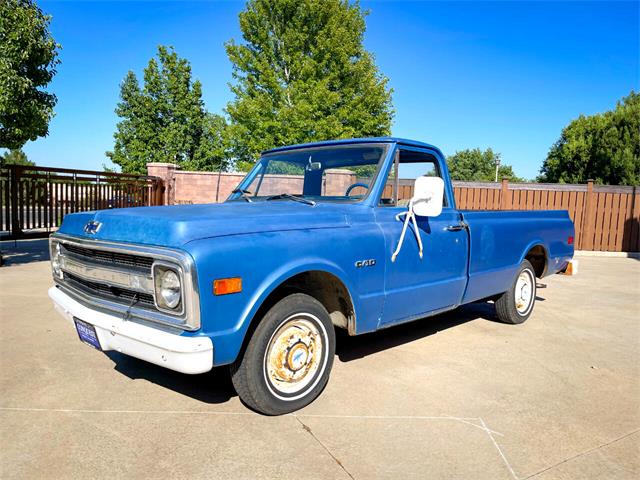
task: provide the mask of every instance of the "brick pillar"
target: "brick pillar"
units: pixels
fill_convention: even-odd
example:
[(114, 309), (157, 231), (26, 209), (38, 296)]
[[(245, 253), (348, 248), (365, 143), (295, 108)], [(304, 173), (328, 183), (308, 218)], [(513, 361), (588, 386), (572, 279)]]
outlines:
[(175, 171), (180, 168), (178, 165), (170, 163), (161, 163), (157, 162), (147, 164), (148, 175), (158, 177), (162, 179), (164, 184), (163, 204), (167, 205), (171, 205), (175, 204)]

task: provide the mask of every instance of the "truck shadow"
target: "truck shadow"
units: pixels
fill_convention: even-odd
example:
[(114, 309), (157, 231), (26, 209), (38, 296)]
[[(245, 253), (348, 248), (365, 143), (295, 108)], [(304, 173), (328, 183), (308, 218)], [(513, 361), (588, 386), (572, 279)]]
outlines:
[[(475, 320), (480, 319), (497, 322), (493, 303), (482, 302), (466, 305), (454, 311), (377, 331), (369, 334), (351, 337), (343, 329), (336, 329), (337, 339), (336, 354), (341, 362), (347, 362), (355, 360), (393, 348), (463, 324)], [(225, 403), (237, 395), (233, 387), (227, 367), (218, 367), (207, 373), (196, 375), (188, 375), (177, 372), (113, 351), (104, 352), (114, 363), (115, 370), (133, 380), (142, 379), (199, 401), (210, 404)]]
[(336, 353), (340, 361), (347, 362), (355, 360), (423, 338), (477, 319), (482, 319), (497, 322), (494, 304), (483, 302), (465, 305), (453, 311), (391, 327), (368, 334), (356, 336), (350, 336), (342, 329), (336, 329), (337, 337)]
[(190, 375), (177, 372), (113, 351), (104, 352), (114, 363), (115, 370), (133, 380), (142, 379), (199, 401), (210, 404), (216, 404), (225, 403), (237, 395), (233, 387), (227, 367), (218, 367), (204, 374)]
[(33, 240), (4, 241), (0, 241), (0, 254), (2, 257), (4, 266), (20, 265), (34, 262), (49, 261), (49, 254), (48, 239), (35, 239)]

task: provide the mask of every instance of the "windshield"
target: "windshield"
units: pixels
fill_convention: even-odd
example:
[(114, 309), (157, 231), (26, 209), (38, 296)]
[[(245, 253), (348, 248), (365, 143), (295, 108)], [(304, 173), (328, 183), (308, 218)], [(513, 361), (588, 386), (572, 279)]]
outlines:
[(234, 191), (228, 200), (286, 200), (293, 196), (315, 201), (358, 201), (366, 196), (375, 179), (379, 165), (387, 149), (387, 144), (360, 144), (298, 149), (264, 155)]

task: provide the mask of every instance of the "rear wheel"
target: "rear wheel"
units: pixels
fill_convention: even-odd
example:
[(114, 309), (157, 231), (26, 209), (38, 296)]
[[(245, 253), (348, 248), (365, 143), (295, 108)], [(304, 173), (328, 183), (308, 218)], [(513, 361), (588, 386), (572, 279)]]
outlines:
[(500, 321), (511, 324), (518, 324), (522, 323), (528, 319), (532, 312), (535, 304), (536, 294), (536, 276), (532, 265), (527, 259), (521, 263), (520, 268), (510, 289), (499, 297), (495, 302), (497, 316)]
[(328, 380), (335, 352), (335, 332), (330, 318), (325, 308), (316, 299), (304, 294), (292, 294), (275, 304), (263, 318), (250, 339), (244, 355), (231, 366), (233, 384), (240, 398), (251, 408), (267, 415), (279, 415), (297, 410), (311, 403), (322, 391)]

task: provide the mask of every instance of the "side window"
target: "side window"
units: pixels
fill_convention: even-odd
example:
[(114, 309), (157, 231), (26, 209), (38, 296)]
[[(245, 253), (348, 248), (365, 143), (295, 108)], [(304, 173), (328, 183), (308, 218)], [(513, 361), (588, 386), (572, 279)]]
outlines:
[[(413, 195), (413, 188), (416, 178), (423, 176), (436, 176), (441, 177), (437, 161), (430, 155), (418, 152), (400, 150), (399, 161), (397, 165), (394, 163), (389, 174), (380, 202), (380, 206), (395, 206), (397, 201), (397, 206), (406, 206)], [(447, 206), (446, 195), (443, 199), (443, 207)], [(396, 182), (396, 171), (398, 179)]]

